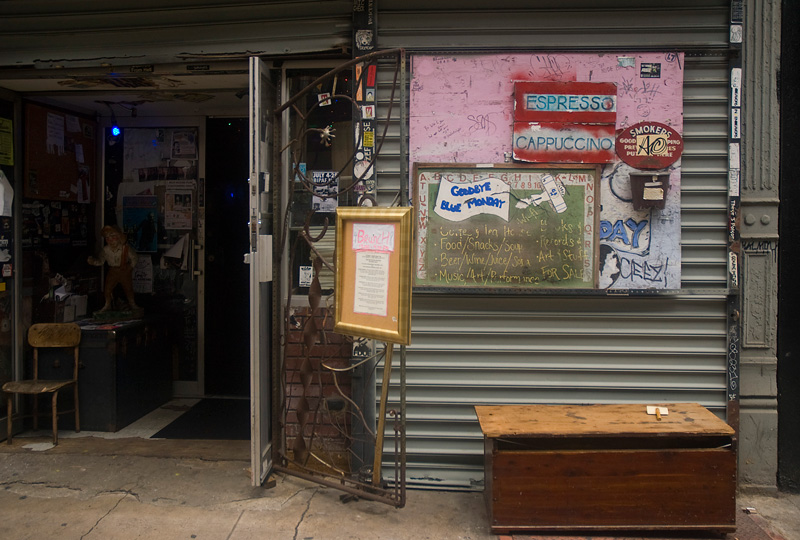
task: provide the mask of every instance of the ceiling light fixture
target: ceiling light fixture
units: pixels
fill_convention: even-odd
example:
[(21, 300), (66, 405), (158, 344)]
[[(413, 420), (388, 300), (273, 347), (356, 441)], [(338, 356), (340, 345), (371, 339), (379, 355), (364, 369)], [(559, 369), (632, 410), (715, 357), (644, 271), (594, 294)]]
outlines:
[(121, 134), (121, 130), (119, 126), (118, 127), (118, 122), (112, 105), (115, 103), (107, 101), (99, 101), (99, 103), (105, 104), (109, 109), (111, 116), (111, 127), (110, 129), (112, 137), (116, 138)]

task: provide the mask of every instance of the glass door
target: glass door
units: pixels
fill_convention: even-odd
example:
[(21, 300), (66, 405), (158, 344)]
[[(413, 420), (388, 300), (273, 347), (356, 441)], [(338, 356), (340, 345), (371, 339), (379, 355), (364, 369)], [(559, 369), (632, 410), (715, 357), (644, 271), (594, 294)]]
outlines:
[(146, 119), (127, 119), (116, 136), (108, 126), (104, 131), (104, 174), (106, 193), (104, 223), (120, 227), (139, 256), (133, 272), (133, 286), (137, 301), (148, 316), (159, 316), (158, 324), (168, 326), (171, 348), (173, 391), (174, 396), (199, 397), (204, 395), (203, 329), (204, 315), (202, 298), (204, 287), (204, 156), (205, 124), (200, 120), (172, 125), (168, 119), (150, 118)]

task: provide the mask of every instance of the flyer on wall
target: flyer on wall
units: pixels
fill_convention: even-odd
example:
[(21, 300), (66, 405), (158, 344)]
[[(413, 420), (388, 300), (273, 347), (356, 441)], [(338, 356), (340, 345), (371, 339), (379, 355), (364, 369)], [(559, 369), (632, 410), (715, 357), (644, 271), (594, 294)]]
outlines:
[(165, 229), (184, 230), (192, 228), (193, 216), (192, 191), (168, 191), (165, 196)]

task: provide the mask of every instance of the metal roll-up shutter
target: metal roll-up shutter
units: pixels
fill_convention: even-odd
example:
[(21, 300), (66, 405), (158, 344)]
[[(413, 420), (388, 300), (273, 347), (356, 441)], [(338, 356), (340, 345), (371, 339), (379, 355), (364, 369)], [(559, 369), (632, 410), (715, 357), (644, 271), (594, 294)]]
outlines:
[(381, 0), (378, 4), (378, 45), (382, 48), (402, 47), (419, 50), (515, 48), (548, 50), (563, 49), (581, 50), (614, 49), (703, 49), (728, 47), (730, 2), (725, 0), (652, 0), (645, 2), (634, 0), (559, 0), (537, 1), (534, 8), (529, 0), (497, 0), (490, 4), (477, 0), (463, 0), (454, 7), (452, 2), (441, 0)]
[(352, 2), (345, 0), (237, 0), (229, 3), (206, 0), (120, 0), (102, 3), (92, 0), (58, 1), (3, 0), (0, 4), (0, 30), (3, 36), (3, 45), (0, 49), (0, 66), (95, 66), (99, 64), (162, 63), (201, 58), (213, 59), (257, 55), (281, 55), (346, 49), (352, 41)]
[[(684, 107), (684, 150), (681, 166), (682, 291), (678, 294), (624, 298), (605, 296), (413, 295), (412, 343), (407, 349), (407, 476), (410, 486), (446, 489), (483, 489), (483, 442), (474, 411), (475, 404), (698, 402), (724, 417), (726, 412), (727, 354), (727, 196), (728, 61), (727, 52), (729, 3), (718, 1), (664, 2), (559, 1), (530, 8), (528, 2), (460, 2), (458, 12), (437, 1), (416, 2), (383, 0), (379, 6), (379, 46), (407, 48), (408, 54), (491, 50), (665, 50), (685, 52)], [(395, 111), (378, 162), (379, 203), (390, 204), (405, 177), (401, 178), (402, 138), (407, 132)], [(379, 65), (378, 118), (384, 118), (392, 90), (393, 64)], [(399, 373), (392, 373), (389, 408), (399, 408)], [(386, 432), (387, 454), (392, 450), (391, 433)]]
[(727, 142), (729, 81), (728, 76), (728, 58), (724, 51), (709, 51), (686, 56), (684, 87), (684, 151), (681, 164), (681, 225), (682, 289), (708, 289), (723, 292), (727, 285), (727, 260), (728, 146)]

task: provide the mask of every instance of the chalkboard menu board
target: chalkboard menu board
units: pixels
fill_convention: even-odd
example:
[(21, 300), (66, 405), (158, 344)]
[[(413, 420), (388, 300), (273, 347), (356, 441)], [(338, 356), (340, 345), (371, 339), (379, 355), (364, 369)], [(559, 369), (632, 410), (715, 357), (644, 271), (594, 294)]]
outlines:
[(596, 185), (600, 175), (599, 165), (445, 164), (418, 163), (414, 167), (417, 251), (414, 268), (414, 284), (416, 288), (445, 289), (507, 289), (521, 292), (545, 289), (585, 289), (597, 287), (598, 246), (596, 239), (598, 213)]

